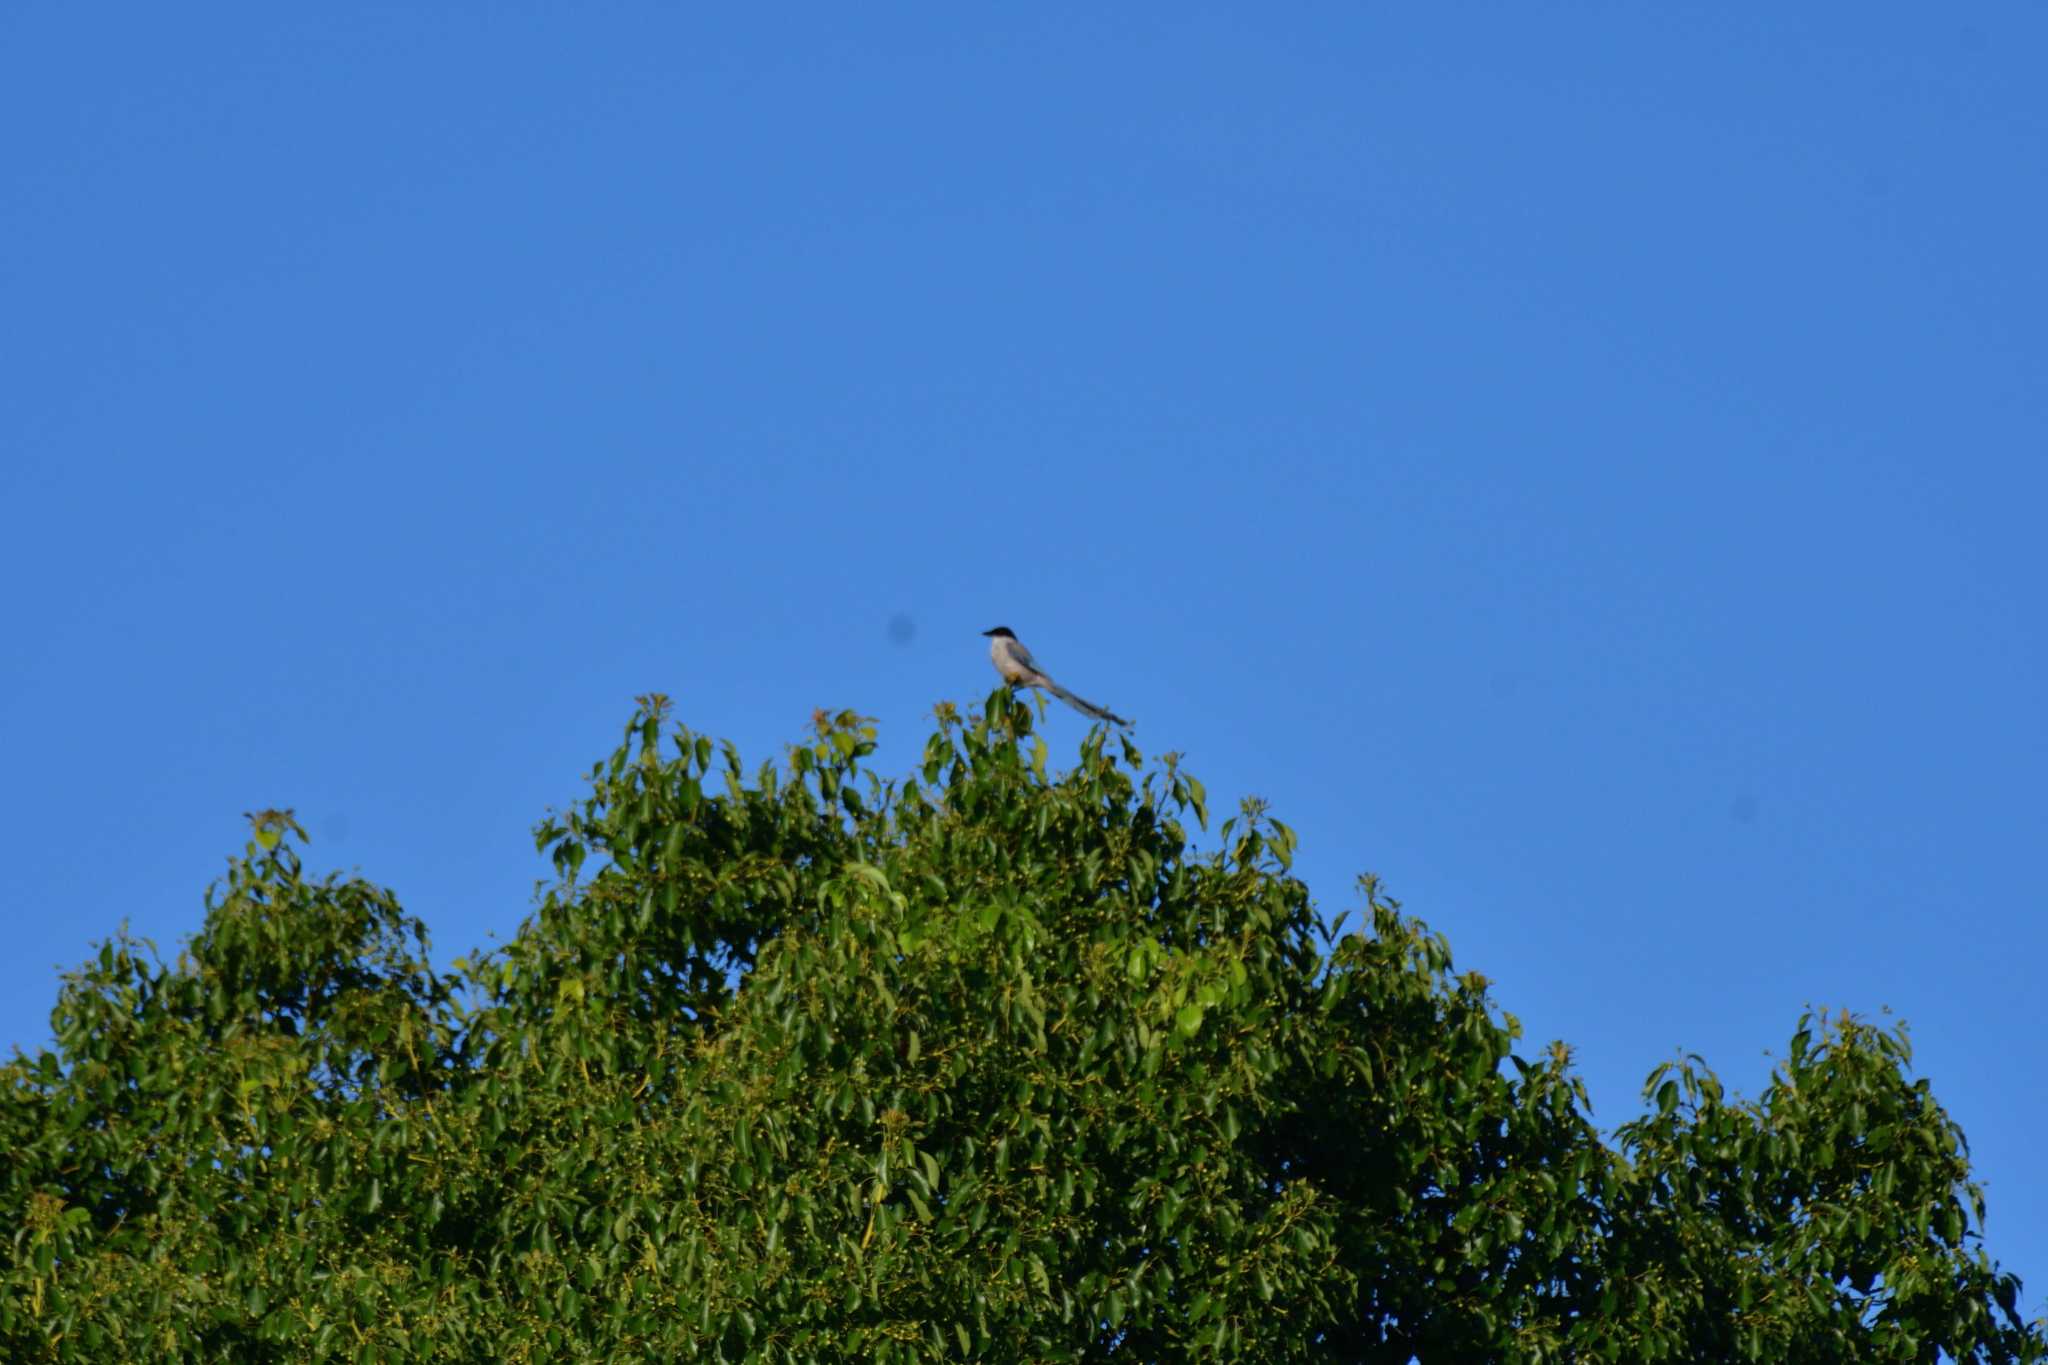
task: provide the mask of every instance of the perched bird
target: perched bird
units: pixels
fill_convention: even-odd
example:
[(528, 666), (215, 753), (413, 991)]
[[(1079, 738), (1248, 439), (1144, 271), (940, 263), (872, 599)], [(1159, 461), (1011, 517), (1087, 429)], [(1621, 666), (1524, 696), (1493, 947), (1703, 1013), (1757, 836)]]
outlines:
[(999, 626), (981, 633), (991, 638), (990, 659), (1005, 682), (1013, 687), (1036, 687), (1052, 694), (1085, 715), (1127, 728), (1132, 722), (1069, 692), (1044, 673), (1031, 653), (1007, 626)]

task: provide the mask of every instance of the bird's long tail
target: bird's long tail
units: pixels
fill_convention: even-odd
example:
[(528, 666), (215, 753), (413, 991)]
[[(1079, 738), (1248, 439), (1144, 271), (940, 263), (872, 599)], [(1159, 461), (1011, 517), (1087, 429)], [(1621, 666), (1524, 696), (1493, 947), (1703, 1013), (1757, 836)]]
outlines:
[(1071, 693), (1050, 679), (1044, 679), (1044, 685), (1047, 690), (1077, 710), (1095, 719), (1107, 721), (1120, 727), (1129, 727), (1132, 722)]

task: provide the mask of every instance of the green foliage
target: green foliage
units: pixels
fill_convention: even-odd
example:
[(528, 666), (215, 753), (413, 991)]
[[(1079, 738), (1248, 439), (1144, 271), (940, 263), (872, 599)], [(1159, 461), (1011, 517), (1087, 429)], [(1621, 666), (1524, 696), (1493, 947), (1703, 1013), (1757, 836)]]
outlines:
[(1986, 1257), (1962, 1136), (1908, 1067), (1903, 1034), (1850, 1019), (1803, 1021), (1772, 1084), (1756, 1102), (1733, 1101), (1695, 1060), (1652, 1075), (1647, 1113), (1603, 1144), (1561, 1044), (1527, 1055), (1477, 973), (1455, 974), (1446, 944), (1364, 882), (1363, 933), (1333, 937), (1290, 872), (1295, 836), (1254, 801), (1207, 837), (1206, 792), (1171, 756), (1156, 764), (1100, 729), (1059, 774), (1026, 709), (999, 692), (970, 720), (944, 707), (915, 776), (889, 784), (862, 769), (874, 731), (855, 714), (818, 715), (813, 739), (749, 775), (734, 749), (667, 723), (665, 699), (644, 697), (620, 748), (592, 771), (589, 796), (536, 831), (560, 878), (513, 943), (441, 977), (426, 963), (426, 932), (380, 887), (302, 873), (290, 812), (265, 811), (176, 964), (119, 935), (65, 981), (53, 1017), (59, 1047), (1, 1068), (0, 1355), (10, 1360), (797, 1360), (1900, 1361), (2048, 1360), (2048, 1339), (2014, 1315), (2016, 1284)]

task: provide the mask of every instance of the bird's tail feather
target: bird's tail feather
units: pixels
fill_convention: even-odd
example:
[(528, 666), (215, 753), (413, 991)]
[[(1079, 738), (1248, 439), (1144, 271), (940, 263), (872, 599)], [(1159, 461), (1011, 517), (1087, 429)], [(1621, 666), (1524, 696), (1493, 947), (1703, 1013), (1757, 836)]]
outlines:
[(1095, 719), (1107, 721), (1120, 727), (1129, 727), (1131, 722), (1068, 691), (1049, 679), (1045, 679), (1045, 685), (1047, 690), (1077, 710)]

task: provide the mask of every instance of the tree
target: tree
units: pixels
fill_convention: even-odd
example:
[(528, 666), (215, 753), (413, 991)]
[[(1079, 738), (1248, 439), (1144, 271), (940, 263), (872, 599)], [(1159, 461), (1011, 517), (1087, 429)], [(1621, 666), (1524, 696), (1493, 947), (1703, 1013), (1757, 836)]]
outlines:
[(591, 771), (589, 795), (536, 831), (559, 876), (514, 941), (442, 975), (428, 963), (426, 929), (376, 885), (304, 873), (290, 813), (265, 811), (175, 963), (120, 935), (64, 981), (53, 1017), (58, 1047), (4, 1067), (0, 1354), (16, 1360), (1130, 1360), (1992, 1362), (2048, 1360), (2048, 1335), (2016, 1315), (2017, 1283), (1988, 1258), (1962, 1134), (1909, 1068), (1904, 1033), (1849, 1018), (1805, 1019), (1762, 1096), (1730, 1099), (1697, 1058), (1651, 1075), (1646, 1113), (1603, 1143), (1562, 1044), (1534, 1051), (1442, 940), (1364, 880), (1361, 932), (1337, 935), (1290, 872), (1295, 835), (1252, 800), (1209, 836), (1205, 789), (1170, 756), (1155, 763), (1098, 729), (1059, 774), (1027, 708), (998, 691), (973, 718), (944, 707), (917, 774), (887, 783), (862, 768), (874, 731), (861, 716), (819, 714), (814, 738), (748, 777), (735, 750), (667, 722), (665, 699), (644, 697), (620, 748)]

